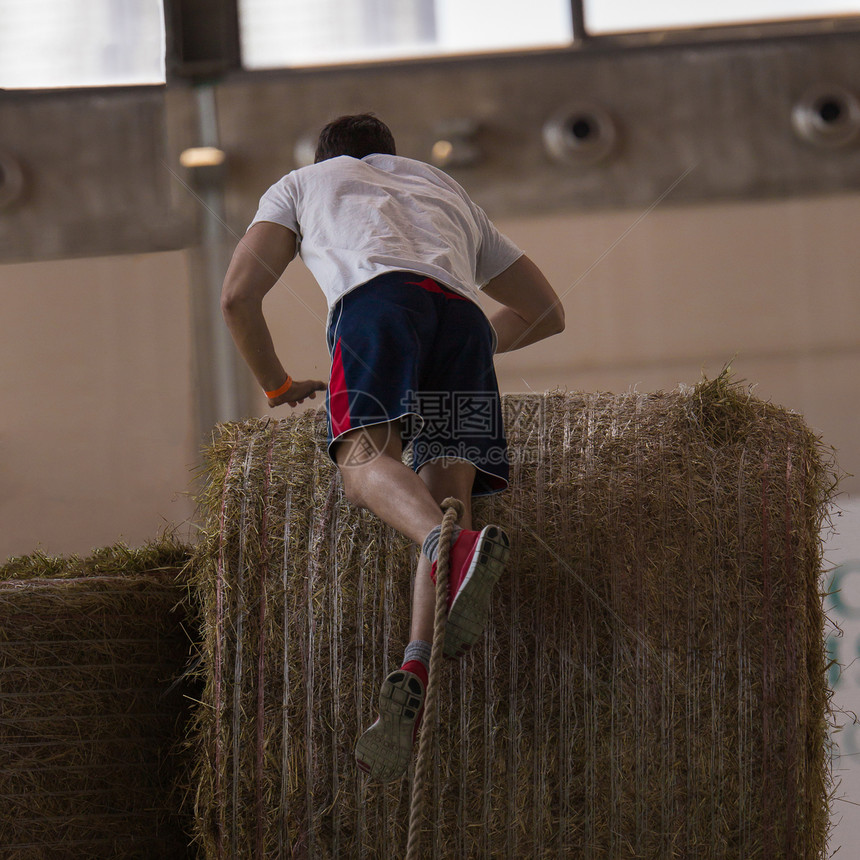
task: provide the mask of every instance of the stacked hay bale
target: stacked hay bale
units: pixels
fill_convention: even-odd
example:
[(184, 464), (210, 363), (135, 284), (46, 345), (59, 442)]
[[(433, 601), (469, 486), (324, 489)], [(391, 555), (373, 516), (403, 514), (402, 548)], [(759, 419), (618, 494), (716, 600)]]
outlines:
[(187, 841), (170, 794), (179, 771), (175, 747), (184, 736), (188, 713), (185, 684), (179, 683), (189, 657), (189, 640), (183, 627), (186, 614), (186, 591), (177, 581), (177, 573), (188, 561), (189, 550), (173, 542), (161, 542), (135, 551), (121, 546), (101, 550), (88, 559), (33, 556), (14, 559), (0, 569), (0, 794), (4, 802), (0, 820), (0, 856), (14, 860), (55, 857), (188, 857)]
[[(445, 665), (429, 788), (430, 818), (423, 848), (426, 857), (590, 857), (823, 858), (828, 824), (827, 709), (819, 531), (836, 482), (822, 447), (799, 416), (758, 400), (723, 377), (688, 390), (652, 395), (555, 394), (506, 396), (504, 404), (512, 458), (511, 489), (476, 505), (476, 522), (499, 522), (513, 538), (511, 566), (496, 590), (486, 633), (466, 659)], [(324, 449), (324, 416), (318, 413), (225, 426), (210, 452), (207, 536), (195, 565), (204, 603), (206, 687), (197, 721), (197, 835), (208, 857), (398, 858), (404, 856), (409, 802), (408, 780), (385, 786), (368, 785), (353, 763), (354, 740), (374, 719), (378, 688), (408, 639), (410, 580), (416, 549), (369, 514), (349, 507)]]

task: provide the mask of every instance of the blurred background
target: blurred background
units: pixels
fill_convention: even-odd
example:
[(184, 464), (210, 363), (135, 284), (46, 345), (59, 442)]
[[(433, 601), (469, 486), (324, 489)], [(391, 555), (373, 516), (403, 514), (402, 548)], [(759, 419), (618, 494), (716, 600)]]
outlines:
[[(218, 293), (227, 263), (263, 192), (283, 174), (312, 160), (314, 138), (325, 121), (344, 113), (373, 111), (391, 126), (401, 155), (432, 162), (454, 176), (507, 234), (537, 262), (563, 298), (568, 329), (548, 342), (498, 358), (502, 391), (671, 389), (716, 375), (727, 365), (761, 397), (801, 413), (836, 455), (844, 475), (833, 528), (826, 531), (828, 605), (836, 625), (829, 638), (836, 707), (849, 711), (860, 707), (860, 523), (860, 240), (860, 0), (726, 0), (693, 4), (669, 0), (530, 0), (114, 0), (0, 0), (0, 559), (40, 549), (52, 554), (80, 553), (121, 539), (135, 546), (168, 530), (194, 538), (195, 468), (215, 422), (272, 413), (237, 359), (219, 314)], [(295, 378), (326, 378), (325, 301), (298, 260), (265, 302), (281, 358)], [(839, 778), (831, 849), (850, 857), (860, 846), (860, 734), (848, 713), (835, 737)]]

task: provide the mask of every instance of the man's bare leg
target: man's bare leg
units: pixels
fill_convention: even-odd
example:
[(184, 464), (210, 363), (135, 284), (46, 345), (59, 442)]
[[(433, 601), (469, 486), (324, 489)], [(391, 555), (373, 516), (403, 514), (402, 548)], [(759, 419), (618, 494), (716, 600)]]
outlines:
[[(438, 461), (427, 463), (418, 475), (401, 461), (402, 447), (397, 422), (387, 425), (377, 425), (356, 430), (344, 435), (335, 453), (344, 483), (347, 498), (353, 503), (367, 508), (398, 531), (421, 545), (431, 530), (442, 521), (441, 501), (450, 496), (460, 499), (464, 506), (464, 513), (458, 525), (471, 529), (471, 493), (476, 467), (465, 461)], [(411, 639), (432, 640), (435, 599), (435, 587), (430, 576), (431, 563), (422, 553), (419, 557), (413, 594)]]
[[(441, 523), (442, 511), (439, 503), (460, 485), (434, 479), (434, 469), (423, 479), (402, 463), (399, 429), (396, 423), (352, 431), (334, 452), (343, 480), (347, 498), (353, 503), (369, 509), (387, 523), (423, 547), (426, 536)], [(434, 600), (429, 561), (421, 554), (413, 597), (412, 629), (419, 632), (419, 639), (414, 634), (405, 652), (403, 665), (385, 678), (379, 691), (379, 717), (358, 739), (355, 750), (357, 766), (379, 782), (399, 779), (406, 770), (422, 715), (429, 668), (429, 653), (433, 630)], [(434, 488), (438, 501), (428, 487), (429, 482)]]
[[(354, 432), (335, 453), (348, 497), (354, 503), (370, 509), (386, 522), (423, 547), (427, 535), (441, 523), (441, 501), (449, 496), (458, 497), (465, 507), (459, 525), (471, 530), (471, 494), (476, 467), (463, 461), (431, 462), (422, 467), (420, 477), (402, 463), (400, 438), (396, 425)], [(411, 640), (404, 654), (403, 665), (385, 678), (379, 691), (379, 718), (357, 739), (355, 755), (357, 766), (379, 782), (400, 779), (407, 767), (423, 712), (429, 672), (430, 645), (433, 635), (435, 608), (435, 587), (430, 576), (431, 562), (421, 552), (417, 566), (412, 606)], [(476, 618), (475, 587), (466, 595), (473, 582), (486, 592), (487, 582), (484, 568), (475, 566), (479, 555), (473, 555), (468, 575), (452, 604), (453, 610), (470, 603)], [(454, 646), (471, 645), (470, 639), (452, 639)], [(444, 647), (448, 649), (450, 637), (446, 628)], [(486, 551), (482, 543), (480, 558), (483, 566)], [(480, 624), (476, 622), (469, 634), (474, 636)], [(452, 656), (461, 652), (452, 649)]]
[(385, 522), (420, 545), (432, 529), (441, 522), (442, 512), (422, 479), (401, 461), (402, 449), (398, 421), (354, 430), (341, 437), (335, 455), (342, 477), (347, 498), (352, 503), (370, 510)]

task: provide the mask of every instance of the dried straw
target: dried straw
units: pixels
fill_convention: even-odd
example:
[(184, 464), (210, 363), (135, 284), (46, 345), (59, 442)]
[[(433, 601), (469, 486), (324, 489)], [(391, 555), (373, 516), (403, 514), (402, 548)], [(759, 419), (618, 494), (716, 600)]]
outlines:
[[(513, 457), (511, 489), (476, 506), (476, 521), (500, 523), (512, 537), (512, 562), (495, 595), (485, 636), (466, 658), (445, 668), (428, 790), (430, 826), (424, 840), (427, 857), (584, 857), (823, 858), (831, 787), (827, 750), (828, 720), (819, 532), (835, 488), (833, 463), (800, 416), (759, 400), (725, 375), (673, 393), (516, 395), (503, 402)], [(413, 547), (370, 514), (350, 508), (323, 448), (324, 416), (319, 413), (223, 426), (209, 451), (205, 533), (193, 569), (203, 600), (204, 703), (196, 716), (196, 834), (208, 857), (400, 858), (404, 855), (409, 805), (408, 779), (388, 786), (369, 786), (352, 761), (355, 739), (373, 720), (378, 687), (407, 642)]]
[(184, 671), (190, 644), (184, 628), (186, 594), (176, 577), (189, 558), (189, 549), (167, 539), (135, 551), (121, 545), (99, 550), (91, 558), (54, 558), (39, 554), (11, 560), (0, 569), (0, 792), (4, 806), (0, 822), (0, 856), (13, 860), (52, 857), (189, 857), (183, 823), (171, 809), (171, 785), (181, 770), (173, 748), (183, 735), (188, 716), (187, 688), (177, 681)]

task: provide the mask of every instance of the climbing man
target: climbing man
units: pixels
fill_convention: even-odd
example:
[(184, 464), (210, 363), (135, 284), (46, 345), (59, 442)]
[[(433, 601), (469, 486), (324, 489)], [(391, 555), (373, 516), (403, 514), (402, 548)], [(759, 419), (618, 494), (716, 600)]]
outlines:
[[(433, 631), (435, 575), (443, 500), (452, 495), (465, 506), (452, 540), (444, 653), (451, 658), (461, 655), (479, 638), (485, 623), (492, 590), (509, 556), (508, 538), (498, 526), (472, 529), (470, 498), (506, 489), (509, 467), (493, 354), (522, 347), (563, 331), (565, 318), (559, 299), (536, 265), (499, 231), (453, 179), (429, 164), (398, 156), (389, 127), (370, 113), (336, 118), (320, 132), (314, 164), (288, 173), (263, 194), (255, 218), (235, 251), (223, 285), (222, 310), (234, 340), (273, 407), (298, 404), (328, 387), (320, 380), (293, 380), (279, 360), (262, 309), (263, 299), (298, 252), (324, 292), (328, 301), (327, 342), (332, 362), (327, 394), (329, 454), (339, 467), (347, 500), (369, 510), (421, 547), (413, 590), (411, 635), (402, 666), (388, 675), (381, 687), (378, 719), (359, 739), (355, 752), (358, 765), (377, 781), (397, 780), (406, 771), (423, 709)], [(479, 289), (501, 305), (488, 317), (477, 302)], [(412, 441), (412, 468), (402, 463), (403, 448)]]

